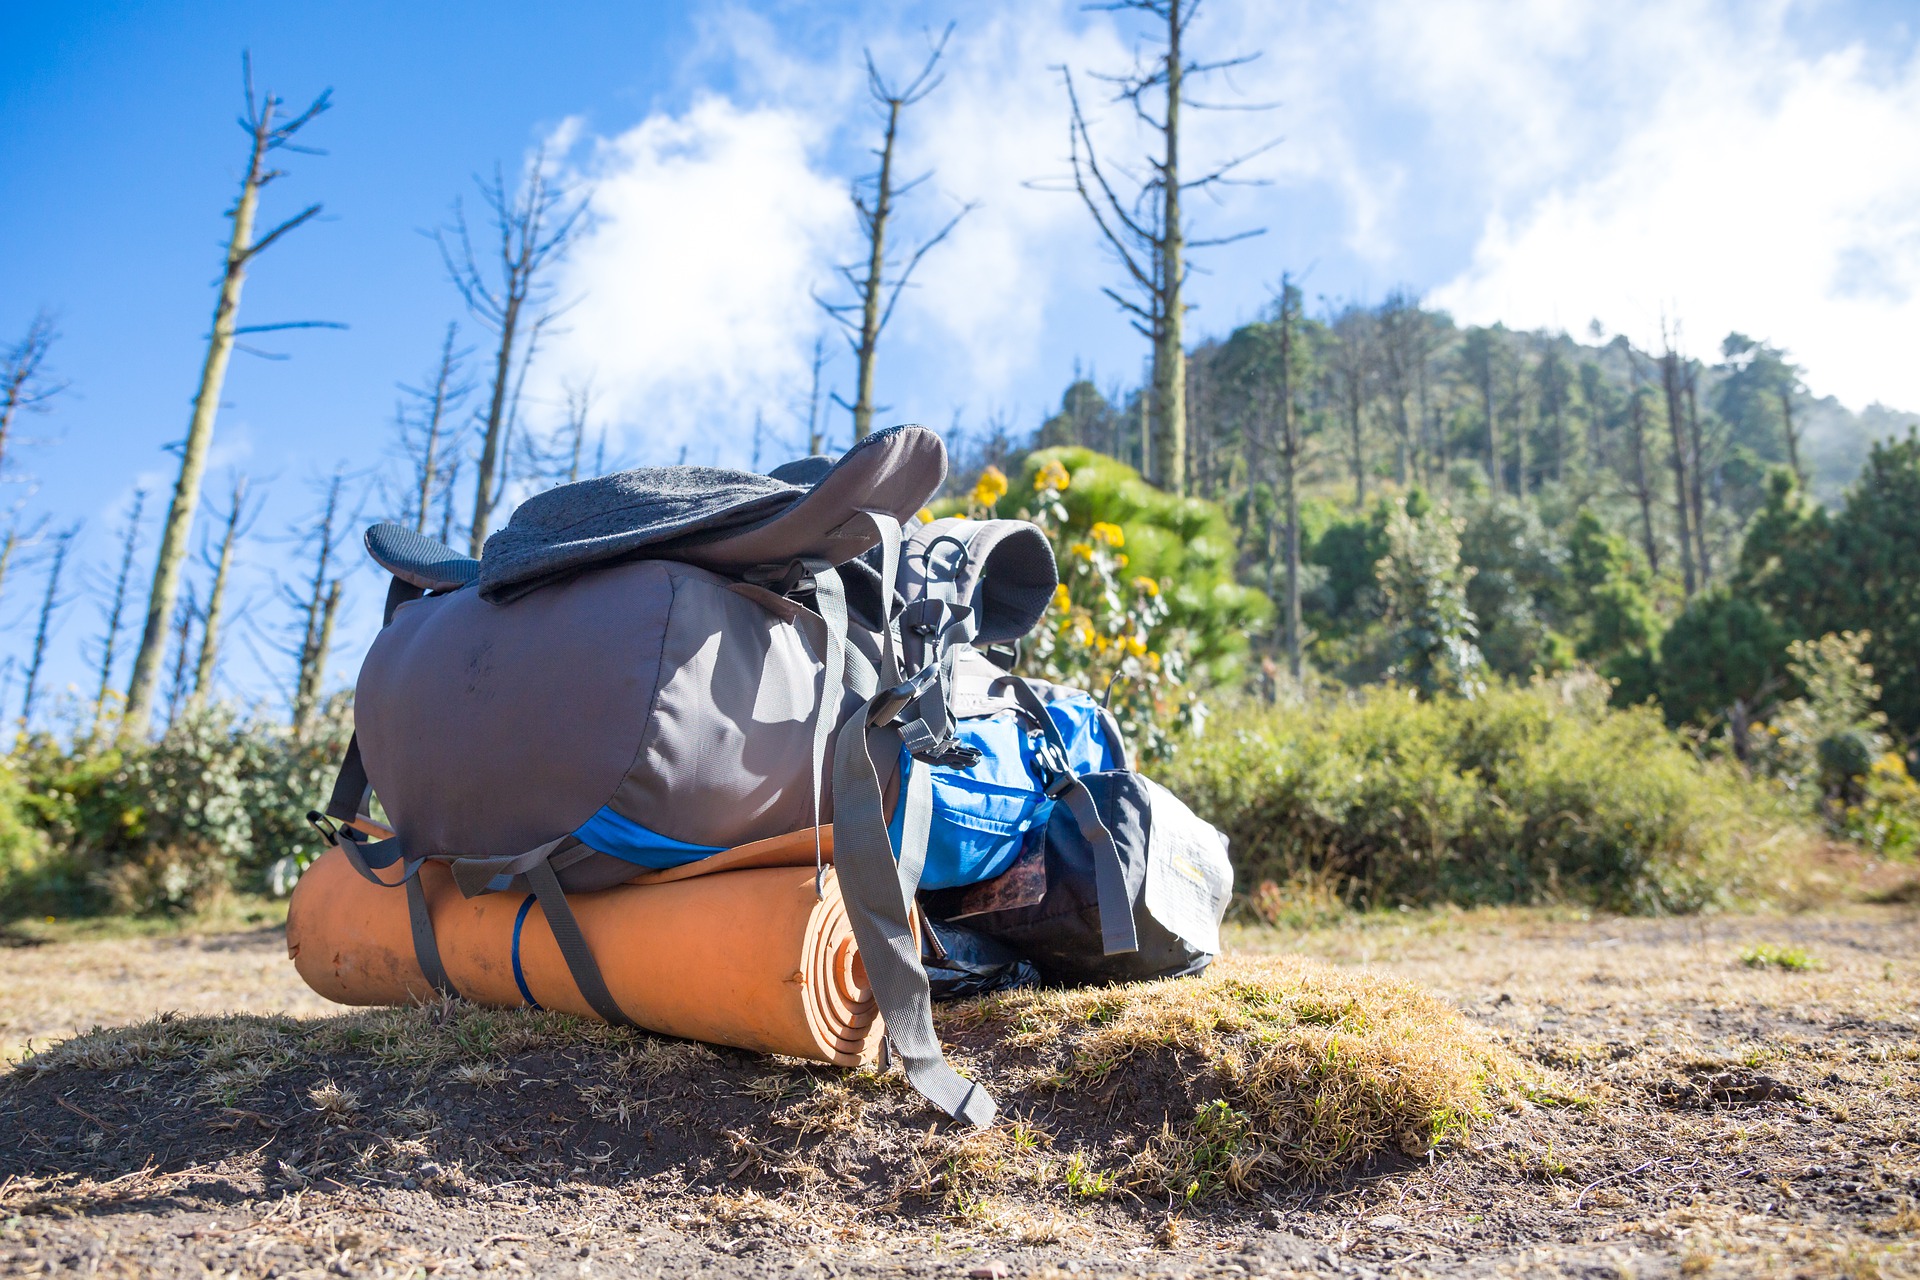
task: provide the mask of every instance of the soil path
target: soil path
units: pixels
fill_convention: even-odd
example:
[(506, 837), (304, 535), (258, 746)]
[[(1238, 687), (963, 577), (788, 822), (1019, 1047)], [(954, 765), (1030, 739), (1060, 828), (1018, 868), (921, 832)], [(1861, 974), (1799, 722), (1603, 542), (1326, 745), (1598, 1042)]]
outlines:
[[(1372, 918), (1304, 932), (1239, 930), (1236, 949), (1298, 951), (1423, 982), (1566, 1084), (1473, 1130), (1471, 1142), (1307, 1193), (1168, 1216), (1166, 1205), (1062, 1203), (1044, 1218), (985, 1225), (934, 1206), (854, 1213), (831, 1194), (756, 1193), (751, 1182), (622, 1184), (582, 1165), (556, 1178), (495, 1180), (446, 1195), (423, 1162), (409, 1175), (304, 1179), (263, 1150), (272, 1131), (237, 1114), (203, 1160), (79, 1177), (108, 1127), (81, 1104), (11, 1115), (0, 1091), (0, 1275), (577, 1275), (1253, 1275), (1920, 1276), (1920, 912), (1908, 906), (1792, 916), (1634, 920), (1514, 912)], [(325, 1013), (287, 967), (276, 930), (246, 934), (0, 948), (0, 1054), (89, 1027), (145, 1019), (163, 1010)], [(1812, 968), (1753, 967), (1740, 957), (1755, 947), (1805, 951)]]

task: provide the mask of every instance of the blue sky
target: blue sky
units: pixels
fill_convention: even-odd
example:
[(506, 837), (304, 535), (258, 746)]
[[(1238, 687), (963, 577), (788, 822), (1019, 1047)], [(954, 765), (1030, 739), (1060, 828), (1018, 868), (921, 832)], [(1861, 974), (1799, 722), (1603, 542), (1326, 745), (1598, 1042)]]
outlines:
[[(334, 320), (350, 329), (271, 336), (286, 362), (237, 357), (219, 425), (212, 485), (243, 468), (271, 493), (243, 579), (252, 637), (232, 651), (226, 682), (242, 698), (276, 698), (287, 678), (270, 642), (289, 617), (275, 583), (314, 504), (310, 480), (337, 465), (388, 472), (395, 382), (419, 377), (460, 306), (426, 237), (473, 175), (549, 142), (569, 177), (594, 187), (598, 220), (559, 282), (579, 302), (530, 383), (529, 420), (550, 426), (566, 382), (593, 377), (611, 459), (744, 463), (756, 414), (791, 441), (819, 314), (809, 295), (852, 250), (855, 230), (844, 192), (876, 130), (861, 93), (860, 48), (903, 71), (924, 54), (926, 31), (956, 20), (947, 83), (908, 119), (904, 163), (934, 172), (901, 229), (928, 228), (964, 199), (981, 205), (928, 263), (887, 337), (878, 393), (889, 420), (1033, 425), (1080, 362), (1106, 381), (1135, 382), (1143, 348), (1098, 290), (1115, 276), (1072, 198), (1046, 188), (1064, 170), (1064, 99), (1055, 65), (1086, 72), (1124, 64), (1140, 32), (1129, 20), (1050, 3), (899, 4), (27, 4), (5, 0), (0, 60), (0, 341), (13, 341), (41, 305), (60, 316), (54, 364), (72, 386), (47, 415), (26, 421), (5, 491), (27, 519), (85, 520), (75, 588), (100, 578), (131, 492), (151, 488), (142, 576), (188, 411), (244, 139), (236, 127), (240, 50), (251, 49), (258, 82), (299, 103), (331, 86), (335, 105), (306, 135), (329, 155), (294, 158), (268, 197), (267, 217), (322, 200), (327, 216), (262, 257), (247, 287), (243, 321)], [(1911, 4), (1708, 0), (1209, 0), (1195, 37), (1204, 51), (1263, 55), (1215, 93), (1277, 108), (1199, 117), (1189, 147), (1196, 162), (1281, 138), (1258, 166), (1267, 183), (1198, 209), (1202, 232), (1264, 227), (1265, 235), (1202, 258), (1193, 325), (1219, 333), (1259, 312), (1282, 269), (1305, 275), (1309, 297), (1373, 299), (1404, 284), (1469, 320), (1583, 329), (1591, 318), (1645, 340), (1670, 313), (1702, 353), (1735, 325), (1793, 348), (1817, 391), (1920, 407), (1920, 77)], [(29, 560), (0, 594), (0, 653), (25, 654), (42, 567)], [(57, 638), (56, 686), (83, 681), (99, 611), (84, 597), (67, 608)], [(356, 574), (333, 680), (349, 680), (378, 613), (379, 580)], [(1112, 156), (1138, 148), (1118, 114), (1098, 126)], [(846, 391), (853, 367), (841, 346), (827, 377)]]

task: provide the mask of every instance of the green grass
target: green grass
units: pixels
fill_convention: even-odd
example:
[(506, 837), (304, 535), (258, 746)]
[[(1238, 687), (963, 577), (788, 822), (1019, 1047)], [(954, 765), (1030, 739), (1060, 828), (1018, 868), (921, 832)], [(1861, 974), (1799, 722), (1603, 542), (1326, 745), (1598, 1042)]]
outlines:
[(1782, 969), (1792, 971), (1806, 971), (1816, 968), (1818, 962), (1805, 949), (1764, 943), (1748, 947), (1741, 951), (1739, 959), (1747, 967), (1757, 969)]

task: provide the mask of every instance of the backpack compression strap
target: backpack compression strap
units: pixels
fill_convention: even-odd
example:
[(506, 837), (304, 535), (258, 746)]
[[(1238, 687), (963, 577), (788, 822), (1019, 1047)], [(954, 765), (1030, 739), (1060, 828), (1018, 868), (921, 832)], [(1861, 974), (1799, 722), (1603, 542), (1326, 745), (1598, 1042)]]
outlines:
[[(828, 671), (823, 691), (846, 681), (866, 702), (840, 729), (833, 770), (835, 864), (848, 919), (886, 1028), (887, 1041), (915, 1089), (948, 1114), (982, 1128), (991, 1125), (997, 1106), (981, 1086), (961, 1076), (945, 1061), (933, 1023), (930, 989), (912, 926), (913, 904), (924, 862), (931, 815), (930, 770), (909, 769), (904, 783), (901, 850), (896, 862), (873, 755), (897, 758), (902, 743), (895, 721), (910, 700), (901, 677), (890, 619), (883, 619), (882, 662), (877, 688), (865, 688), (859, 667), (843, 659), (845, 671)], [(845, 635), (848, 619), (844, 586), (835, 570), (816, 573), (816, 606), (830, 634)], [(867, 513), (881, 533), (884, 584), (890, 589), (897, 570), (900, 528), (890, 515)]]
[[(1045, 743), (1040, 758), (1046, 794), (1064, 804), (1093, 852), (1096, 894), (1102, 930), (1103, 952), (1108, 955), (1138, 951), (1132, 904), (1119, 854), (1111, 833), (1100, 816), (1091, 792), (1079, 776), (1071, 771), (1064, 738), (1038, 694), (1023, 678), (1011, 677), (998, 683), (1010, 685), (1015, 700), (1041, 731)], [(1101, 708), (1103, 729), (1111, 722), (1106, 712)], [(1118, 743), (1117, 729), (1111, 731)]]

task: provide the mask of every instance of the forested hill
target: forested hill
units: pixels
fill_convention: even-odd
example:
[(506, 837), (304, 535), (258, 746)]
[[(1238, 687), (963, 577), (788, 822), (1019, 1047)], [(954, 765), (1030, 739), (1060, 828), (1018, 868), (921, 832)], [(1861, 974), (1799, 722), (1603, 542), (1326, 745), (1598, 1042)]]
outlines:
[[(1698, 418), (1711, 530), (1724, 539), (1720, 513), (1741, 517), (1759, 506), (1767, 469), (1797, 459), (1807, 490), (1826, 506), (1836, 505), (1862, 469), (1871, 444), (1920, 424), (1920, 414), (1874, 404), (1859, 412), (1808, 391), (1788, 352), (1739, 332), (1724, 336), (1706, 356), (1683, 348), (1646, 351), (1591, 324), (1584, 342), (1564, 332), (1457, 326), (1450, 316), (1396, 295), (1377, 307), (1350, 307), (1316, 317), (1304, 314), (1297, 292), (1289, 318), (1296, 336), (1291, 382), (1312, 441), (1310, 482), (1355, 481), (1356, 456), (1364, 483), (1409, 479), (1432, 489), (1484, 482), (1488, 474), (1488, 419), (1495, 421), (1502, 488), (1517, 493), (1522, 471), (1530, 494), (1557, 481), (1587, 495), (1621, 497), (1636, 488), (1633, 401), (1640, 399), (1647, 465), (1672, 479), (1664, 361), (1674, 356), (1683, 426)], [(1220, 498), (1246, 482), (1247, 468), (1263, 446), (1260, 415), (1278, 389), (1278, 303), (1264, 320), (1202, 343), (1191, 355), (1191, 479), (1202, 495)], [(1037, 438), (1037, 444), (1084, 444), (1138, 465), (1143, 461), (1140, 395), (1077, 378)]]
[[(1920, 637), (1900, 623), (1914, 578), (1905, 548), (1919, 536), (1898, 509), (1920, 501), (1920, 416), (1875, 406), (1858, 413), (1809, 393), (1789, 353), (1735, 332), (1701, 356), (1674, 337), (1649, 351), (1593, 326), (1585, 343), (1563, 333), (1462, 326), (1406, 297), (1309, 315), (1296, 288), (1263, 319), (1197, 346), (1188, 357), (1185, 491), (1222, 504), (1236, 533), (1241, 580), (1264, 588), (1277, 605), (1273, 629), (1253, 642), (1274, 661), (1360, 684), (1396, 669), (1389, 583), (1381, 579), (1395, 518), (1434, 511), (1427, 547), (1414, 553), (1437, 619), (1457, 615), (1459, 637), (1492, 674), (1521, 678), (1586, 663), (1615, 678), (1622, 702), (1658, 697), (1671, 718), (1726, 730), (1793, 693), (1787, 645), (1836, 631), (1876, 631), (1865, 655), (1877, 666), (1896, 729), (1920, 731), (1920, 682), (1900, 654)], [(1105, 388), (1076, 376), (1057, 410), (1024, 439), (1002, 430), (964, 444), (957, 481), (1033, 448), (1082, 445), (1150, 471), (1156, 457), (1146, 393)]]

